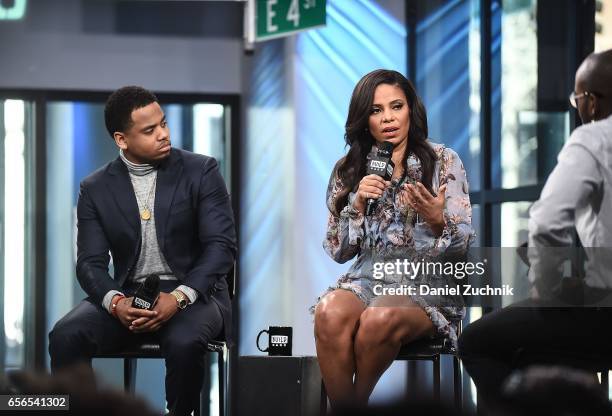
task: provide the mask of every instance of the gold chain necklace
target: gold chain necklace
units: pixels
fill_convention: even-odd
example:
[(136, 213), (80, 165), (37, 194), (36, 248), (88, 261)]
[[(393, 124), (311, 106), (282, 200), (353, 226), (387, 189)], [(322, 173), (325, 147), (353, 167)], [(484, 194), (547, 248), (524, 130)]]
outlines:
[[(150, 188), (142, 210), (140, 210), (140, 216), (142, 220), (147, 221), (151, 219), (151, 210), (149, 209), (150, 201), (153, 189), (155, 189), (155, 188), (157, 176), (156, 174), (155, 177), (153, 181), (153, 183)], [(139, 203), (139, 207), (144, 204)]]

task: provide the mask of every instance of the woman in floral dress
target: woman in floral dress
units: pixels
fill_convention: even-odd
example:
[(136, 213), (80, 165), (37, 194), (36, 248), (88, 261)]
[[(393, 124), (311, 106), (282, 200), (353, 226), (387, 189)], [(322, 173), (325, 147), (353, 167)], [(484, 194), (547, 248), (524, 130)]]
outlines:
[[(471, 209), (465, 170), (457, 154), (449, 148), (429, 142), (426, 111), (410, 81), (396, 71), (376, 70), (364, 76), (353, 91), (345, 128), (345, 139), (349, 149), (347, 155), (338, 161), (332, 172), (327, 193), (329, 216), (324, 249), (336, 262), (343, 263), (356, 257), (348, 272), (323, 294), (313, 309), (315, 317), (315, 336), (318, 360), (332, 406), (365, 406), (379, 378), (396, 357), (401, 345), (426, 337), (446, 337), (454, 345), (457, 340), (457, 324), (464, 315), (464, 306), (460, 295), (419, 295), (418, 286), (439, 287), (455, 286), (451, 276), (409, 272), (404, 268), (381, 274), (381, 265), (399, 262), (432, 263), (465, 252), (475, 237), (471, 225)], [(387, 140), (393, 145), (392, 159), (394, 168), (391, 180), (387, 181), (376, 175), (366, 175), (367, 162), (377, 151), (377, 146)], [(370, 216), (365, 215), (367, 199), (377, 200), (375, 208)], [(408, 287), (416, 290), (406, 293)]]

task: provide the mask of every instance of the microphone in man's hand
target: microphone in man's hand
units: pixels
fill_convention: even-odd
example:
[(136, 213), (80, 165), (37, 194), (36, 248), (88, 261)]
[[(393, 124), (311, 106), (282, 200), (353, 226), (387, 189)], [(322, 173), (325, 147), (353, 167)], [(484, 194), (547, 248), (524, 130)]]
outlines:
[(158, 275), (151, 275), (147, 276), (143, 283), (139, 286), (134, 295), (132, 303), (132, 307), (141, 309), (145, 309), (149, 310), (153, 309), (156, 301), (159, 296), (160, 291), (159, 286), (160, 280)]
[[(394, 164), (391, 160), (393, 149), (393, 143), (386, 141), (379, 145), (377, 154), (369, 160), (366, 175), (374, 174), (380, 176), (386, 181), (390, 180), (392, 176), (394, 168)], [(367, 199), (366, 212), (366, 216), (370, 216), (376, 207), (377, 203), (377, 199), (370, 198)]]

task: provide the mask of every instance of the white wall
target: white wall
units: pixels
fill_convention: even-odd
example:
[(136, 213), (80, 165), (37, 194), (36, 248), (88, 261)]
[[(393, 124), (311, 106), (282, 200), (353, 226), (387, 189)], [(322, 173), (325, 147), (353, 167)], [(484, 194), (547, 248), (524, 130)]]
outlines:
[(123, 85), (138, 84), (157, 92), (196, 93), (241, 93), (241, 82), (242, 40), (239, 36), (214, 38), (197, 35), (190, 36), (142, 35), (119, 33), (114, 29), (115, 1), (109, 1), (86, 4), (80, 0), (30, 0), (25, 19), (18, 21), (0, 21), (0, 89), (22, 89), (113, 90)]

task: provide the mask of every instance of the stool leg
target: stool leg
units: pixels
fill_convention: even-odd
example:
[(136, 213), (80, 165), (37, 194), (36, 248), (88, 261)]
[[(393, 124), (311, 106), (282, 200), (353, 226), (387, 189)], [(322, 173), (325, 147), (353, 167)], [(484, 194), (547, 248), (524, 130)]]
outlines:
[(218, 352), (217, 357), (218, 373), (219, 403), (219, 416), (225, 416), (225, 402), (226, 384), (225, 369), (224, 350)]
[(433, 371), (434, 391), (434, 401), (439, 402), (440, 398), (440, 357), (439, 355), (433, 358)]
[(205, 369), (203, 381), (198, 404), (194, 410), (193, 416), (210, 416), (210, 399), (211, 379), (210, 362), (209, 358), (210, 354), (205, 353), (203, 360)]
[(418, 387), (419, 385), (417, 381), (418, 377), (417, 376), (417, 361), (407, 361), (406, 364), (407, 369), (406, 380), (405, 387), (406, 385), (406, 391), (405, 398), (408, 399), (413, 394), (418, 391)]
[(124, 390), (129, 393), (133, 394), (135, 390), (136, 376), (137, 363), (137, 359), (129, 358), (124, 358)]
[(462, 408), (462, 382), (460, 362), (458, 357), (454, 355), (453, 359), (454, 381), (454, 385), (455, 405), (458, 412), (461, 412)]
[(326, 416), (327, 412), (327, 397), (326, 388), (323, 379), (321, 379), (321, 387), (320, 408), (320, 416)]
[(202, 398), (203, 390), (200, 394), (200, 400), (197, 401), (193, 411), (193, 415), (196, 416), (203, 416), (208, 414), (203, 411), (204, 410), (204, 406), (202, 406)]

